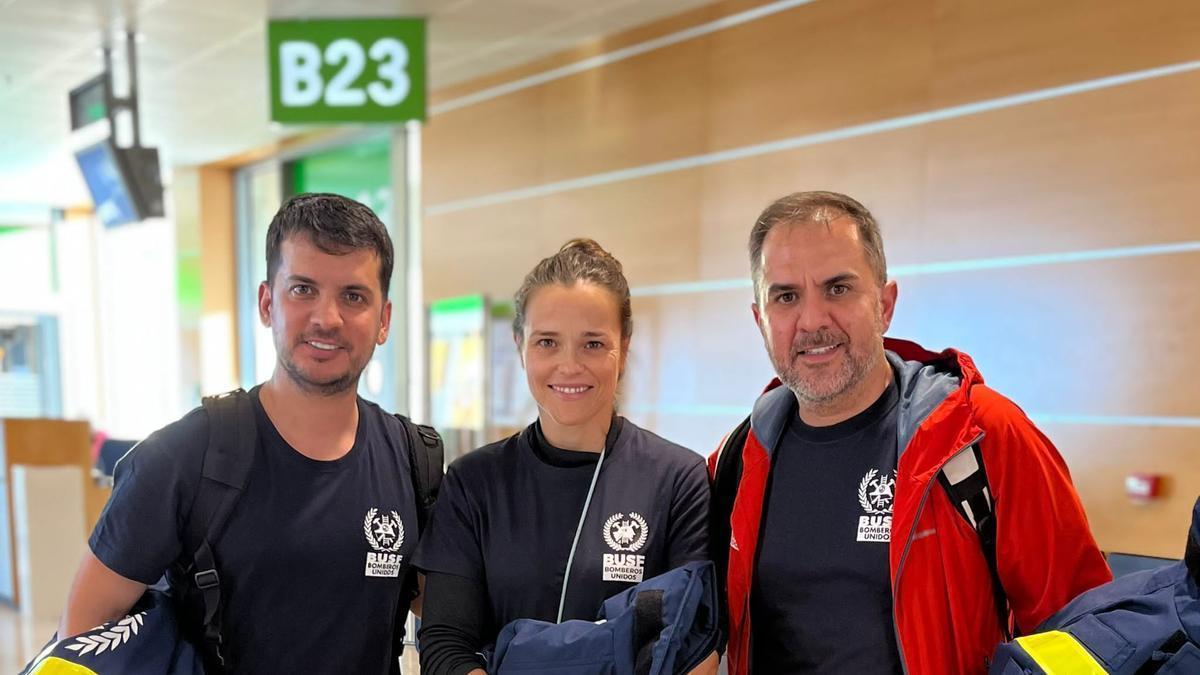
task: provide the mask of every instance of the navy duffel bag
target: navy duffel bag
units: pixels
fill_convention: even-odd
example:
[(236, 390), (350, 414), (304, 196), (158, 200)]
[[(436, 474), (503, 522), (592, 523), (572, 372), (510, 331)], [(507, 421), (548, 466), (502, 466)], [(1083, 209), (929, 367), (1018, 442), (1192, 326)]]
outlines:
[(717, 646), (719, 636), (717, 594), (713, 563), (705, 561), (690, 563), (638, 584), (605, 601), (597, 622), (573, 620), (557, 623), (521, 618), (508, 624), (500, 633), (487, 671), (493, 675), (525, 673), (576, 675), (671, 675), (688, 672), (699, 665)]
[(128, 616), (92, 629), (79, 635), (60, 640), (55, 639), (22, 671), (22, 675), (204, 675), (205, 670), (199, 650), (181, 636), (174, 600), (161, 586), (154, 586), (146, 593)]
[(1037, 675), (1063, 673), (1085, 675), (1200, 675), (1200, 503), (1195, 504), (1185, 560), (1156, 569), (1129, 574), (1082, 594), (1045, 622), (1036, 633), (999, 646), (989, 671), (990, 675)]

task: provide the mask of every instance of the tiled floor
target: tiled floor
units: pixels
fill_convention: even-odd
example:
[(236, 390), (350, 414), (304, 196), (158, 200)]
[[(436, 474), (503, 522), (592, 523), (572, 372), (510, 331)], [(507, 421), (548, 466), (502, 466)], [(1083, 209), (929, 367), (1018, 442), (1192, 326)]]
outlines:
[(0, 673), (11, 674), (18, 673), (25, 665), (45, 644), (56, 629), (56, 622), (52, 620), (31, 620), (22, 616), (10, 605), (0, 602)]

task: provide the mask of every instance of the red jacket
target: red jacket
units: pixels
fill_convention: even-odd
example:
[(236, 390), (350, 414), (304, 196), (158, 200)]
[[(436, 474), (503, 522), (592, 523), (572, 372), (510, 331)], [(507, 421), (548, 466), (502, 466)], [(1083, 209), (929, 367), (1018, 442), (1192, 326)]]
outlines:
[[(895, 628), (904, 670), (915, 675), (986, 672), (986, 660), (1003, 637), (997, 621), (991, 577), (974, 528), (958, 512), (936, 479), (941, 467), (959, 451), (979, 441), (996, 514), (998, 570), (1018, 634), (1028, 632), (1083, 591), (1111, 580), (1110, 572), (1092, 536), (1066, 466), (1056, 449), (1017, 406), (986, 386), (969, 356), (949, 349), (937, 355), (907, 341), (887, 340), (885, 346), (900, 383), (899, 448), (890, 549)], [(755, 405), (749, 436), (743, 449), (742, 475), (731, 514), (727, 588), (729, 630), (728, 663), (730, 675), (749, 675), (751, 631), (750, 596), (770, 457), (795, 406), (794, 396), (776, 380)], [(718, 456), (709, 457), (710, 473), (715, 471)]]

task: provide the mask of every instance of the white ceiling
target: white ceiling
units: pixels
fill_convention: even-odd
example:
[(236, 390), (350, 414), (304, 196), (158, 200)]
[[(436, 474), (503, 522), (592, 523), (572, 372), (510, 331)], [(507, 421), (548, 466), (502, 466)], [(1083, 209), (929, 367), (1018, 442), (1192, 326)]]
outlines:
[[(139, 82), (143, 144), (159, 147), (168, 165), (192, 165), (224, 158), (268, 143), (293, 131), (269, 124), (265, 32), (268, 17), (427, 16), (429, 87), (435, 89), (519, 65), (576, 45), (702, 5), (709, 0), (259, 0), (0, 0), (0, 202), (70, 204), (88, 201), (67, 147), (69, 138), (68, 91), (102, 70), (100, 46), (107, 36), (118, 36), (131, 25), (143, 36), (138, 45)], [(123, 73), (122, 61), (114, 69)]]

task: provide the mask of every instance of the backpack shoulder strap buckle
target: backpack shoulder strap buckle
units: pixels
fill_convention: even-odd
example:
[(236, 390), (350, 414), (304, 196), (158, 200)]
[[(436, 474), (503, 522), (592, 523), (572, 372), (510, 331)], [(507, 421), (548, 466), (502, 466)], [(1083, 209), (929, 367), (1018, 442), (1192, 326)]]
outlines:
[(219, 586), (220, 582), (219, 575), (215, 569), (209, 569), (196, 572), (193, 576), (194, 581), (198, 589), (205, 590)]

